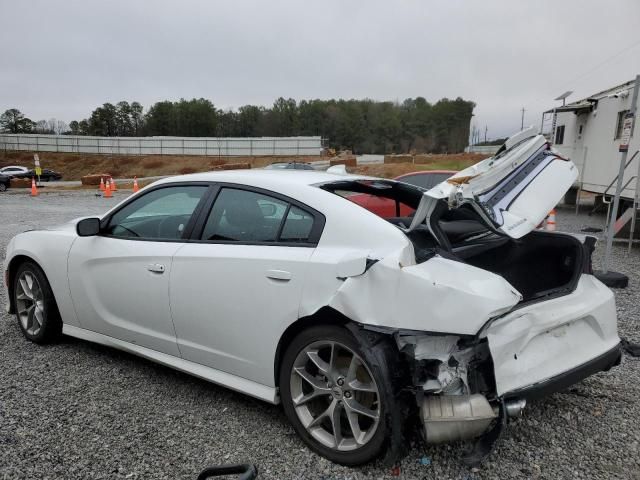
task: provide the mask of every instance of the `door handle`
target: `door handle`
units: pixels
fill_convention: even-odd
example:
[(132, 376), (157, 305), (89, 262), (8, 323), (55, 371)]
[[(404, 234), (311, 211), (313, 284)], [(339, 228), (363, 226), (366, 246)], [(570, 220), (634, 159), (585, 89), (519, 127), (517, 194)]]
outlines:
[(266, 274), (267, 278), (278, 280), (287, 281), (291, 280), (292, 276), (290, 272), (282, 270), (277, 270), (273, 269), (275, 270), (267, 270)]
[(150, 264), (146, 267), (148, 271), (155, 273), (160, 273), (160, 274), (164, 273), (165, 269), (165, 265), (157, 263), (155, 264)]

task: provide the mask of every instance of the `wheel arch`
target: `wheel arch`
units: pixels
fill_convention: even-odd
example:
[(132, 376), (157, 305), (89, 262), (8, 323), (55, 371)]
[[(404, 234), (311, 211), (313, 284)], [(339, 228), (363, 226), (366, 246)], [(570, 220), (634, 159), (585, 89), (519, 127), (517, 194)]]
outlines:
[(281, 364), (284, 354), (287, 348), (296, 336), (305, 329), (312, 326), (323, 325), (332, 325), (345, 326), (353, 321), (338, 311), (329, 306), (325, 306), (308, 316), (302, 317), (287, 327), (279, 339), (276, 349), (274, 360), (274, 383), (278, 388)]
[[(9, 306), (9, 313), (14, 314), (15, 312), (14, 286), (16, 273), (21, 265), (27, 262), (31, 262), (40, 268), (47, 279), (49, 279), (42, 265), (33, 257), (23, 254), (17, 254), (9, 262), (6, 274), (7, 287)], [(54, 295), (54, 301), (55, 299), (55, 293)]]

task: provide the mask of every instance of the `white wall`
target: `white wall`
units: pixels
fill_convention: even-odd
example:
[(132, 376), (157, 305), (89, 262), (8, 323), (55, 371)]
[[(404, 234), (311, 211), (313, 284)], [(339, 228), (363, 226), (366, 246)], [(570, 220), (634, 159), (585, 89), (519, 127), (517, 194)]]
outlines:
[(321, 137), (270, 137), (236, 138), (168, 137), (111, 137), (51, 135), (0, 134), (0, 150), (12, 151), (65, 152), (135, 155), (167, 154), (217, 156), (320, 155), (322, 148)]
[[(631, 90), (626, 98), (603, 98), (598, 101), (597, 109), (590, 112), (577, 115), (570, 112), (559, 112), (556, 125), (566, 124), (563, 145), (553, 145), (561, 154), (571, 159), (579, 167), (584, 190), (599, 193), (603, 193), (618, 173), (620, 154), (618, 150), (620, 143), (620, 139), (614, 139), (617, 121), (618, 112), (630, 109), (631, 103)], [(636, 125), (629, 150), (628, 159), (640, 148), (640, 126)], [(638, 167), (640, 160), (640, 153), (625, 171), (624, 183), (638, 173)], [(635, 179), (622, 194), (628, 198), (632, 198), (635, 190)], [(577, 135), (580, 124), (584, 125), (582, 136)], [(615, 193), (615, 186), (607, 193)], [(638, 115), (636, 115), (636, 124), (638, 123)]]

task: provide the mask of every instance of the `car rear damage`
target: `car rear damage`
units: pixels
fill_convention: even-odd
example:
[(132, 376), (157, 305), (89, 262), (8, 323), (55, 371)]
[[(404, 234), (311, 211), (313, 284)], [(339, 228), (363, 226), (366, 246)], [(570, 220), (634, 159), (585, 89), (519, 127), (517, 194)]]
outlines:
[[(464, 460), (475, 465), (488, 455), (508, 417), (519, 416), (529, 400), (557, 391), (620, 362), (620, 351), (614, 298), (612, 292), (591, 274), (587, 265), (580, 264), (576, 284), (546, 297), (525, 301), (516, 289), (499, 276), (455, 260), (436, 256), (423, 263), (405, 266), (400, 253), (376, 262), (360, 274), (347, 277), (329, 305), (357, 323), (353, 334), (372, 333), (389, 336), (399, 353), (391, 369), (406, 369), (405, 387), (411, 391), (427, 443), (438, 443), (475, 439), (475, 447)], [(592, 240), (585, 239), (587, 252), (593, 247)], [(590, 265), (590, 256), (580, 259)], [(386, 280), (386, 289), (380, 282), (381, 277)]]
[(406, 188), (381, 181), (349, 180), (321, 187), (333, 192), (348, 191), (394, 199), (415, 209), (413, 216), (386, 218), (405, 233), (411, 244), (380, 259), (364, 254), (359, 262), (350, 260), (350, 271), (328, 305), (355, 322), (354, 335), (372, 331), (388, 337), (398, 352), (391, 369), (408, 371), (403, 386), (410, 391), (415, 414), (420, 419), (425, 440), (429, 443), (473, 441), (463, 461), (476, 465), (490, 453), (509, 417), (521, 415), (528, 400), (547, 395), (620, 363), (621, 353), (614, 294), (592, 275), (591, 258), (596, 238), (533, 230), (550, 206), (558, 202), (576, 176), (575, 165), (552, 152), (543, 137), (524, 132), (509, 141), (498, 155), (460, 173), (413, 201)]

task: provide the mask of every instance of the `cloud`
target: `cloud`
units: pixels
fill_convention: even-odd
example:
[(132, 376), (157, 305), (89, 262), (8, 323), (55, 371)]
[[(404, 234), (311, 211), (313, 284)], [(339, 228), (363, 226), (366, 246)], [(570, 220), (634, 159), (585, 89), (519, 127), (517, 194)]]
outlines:
[(138, 100), (146, 107), (158, 100), (198, 97), (210, 98), (219, 108), (236, 108), (247, 103), (269, 105), (279, 96), (298, 98), (369, 98), (400, 101), (408, 97), (423, 96), (431, 101), (459, 96), (477, 102), (474, 122), (492, 137), (506, 135), (520, 127), (520, 108), (526, 108), (526, 124), (539, 124), (541, 112), (554, 104), (552, 99), (567, 89), (576, 90), (570, 101), (633, 78), (640, 69), (640, 44), (582, 78), (576, 77), (639, 40), (635, 23), (640, 16), (640, 3), (635, 0), (620, 0), (613, 9), (595, 0), (520, 2), (506, 1), (338, 1), (309, 2), (293, 1), (108, 1), (0, 1), (2, 52), (0, 56), (0, 110), (16, 106), (33, 119), (56, 117), (68, 121), (87, 117), (93, 108), (107, 101)]

